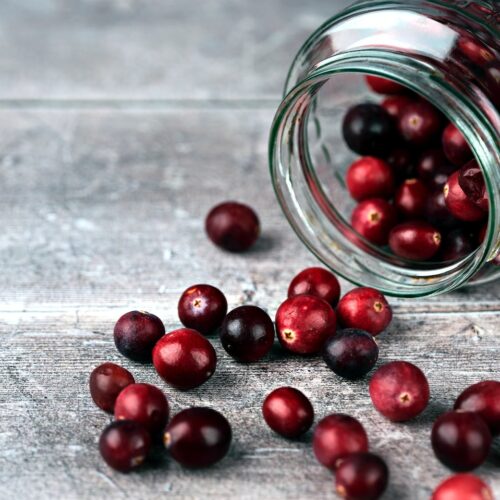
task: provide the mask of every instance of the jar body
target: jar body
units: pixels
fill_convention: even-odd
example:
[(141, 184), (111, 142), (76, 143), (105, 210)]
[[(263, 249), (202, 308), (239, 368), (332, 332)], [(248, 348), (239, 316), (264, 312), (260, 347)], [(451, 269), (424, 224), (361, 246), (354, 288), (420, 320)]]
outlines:
[[(500, 55), (498, 26), (500, 19), (499, 8), (484, 2), (398, 1), (361, 1), (328, 21), (309, 38), (299, 52), (290, 70), (283, 101), (276, 114), (270, 136), (270, 167), (276, 194), (287, 218), (298, 235), (310, 250), (331, 269), (356, 284), (374, 287), (390, 295), (405, 296), (421, 296), (446, 292), (471, 281), (483, 282), (495, 279), (500, 275), (500, 267), (492, 263), (498, 254), (500, 245)], [(403, 85), (438, 108), (462, 133), (466, 139), (484, 175), (490, 210), (483, 221), (472, 224), (478, 232), (481, 224), (484, 236), (475, 250), (465, 257), (452, 261), (412, 262), (397, 257), (385, 248), (373, 245), (352, 229), (349, 220), (354, 206), (347, 193), (345, 182), (345, 171), (355, 157), (342, 138), (342, 119), (351, 106), (365, 101), (378, 102), (384, 97), (371, 94), (364, 81), (365, 74), (383, 77)]]

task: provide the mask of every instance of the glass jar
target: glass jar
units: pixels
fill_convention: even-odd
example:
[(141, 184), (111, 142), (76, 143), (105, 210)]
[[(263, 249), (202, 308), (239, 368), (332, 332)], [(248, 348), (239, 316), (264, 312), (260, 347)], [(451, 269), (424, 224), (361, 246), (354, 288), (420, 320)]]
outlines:
[[(500, 15), (498, 8), (485, 1), (368, 0), (359, 2), (329, 20), (310, 36), (298, 53), (289, 71), (284, 98), (276, 114), (271, 131), (269, 156), (272, 179), (278, 199), (288, 220), (301, 240), (327, 267), (355, 284), (374, 287), (390, 295), (411, 297), (437, 294), (454, 289), (465, 283), (483, 283), (499, 277), (498, 255), (500, 244), (500, 160), (499, 134), (500, 128), (500, 34), (498, 30)], [(484, 175), (489, 204), (489, 214), (483, 222), (468, 224), (479, 231), (481, 224), (484, 237), (475, 250), (455, 261), (416, 262), (397, 257), (386, 248), (372, 245), (351, 228), (350, 217), (354, 204), (346, 190), (345, 171), (356, 155), (348, 149), (342, 136), (342, 121), (347, 109), (358, 103), (383, 99), (370, 91), (365, 83), (366, 74), (386, 78), (403, 85), (438, 108), (464, 135)]]

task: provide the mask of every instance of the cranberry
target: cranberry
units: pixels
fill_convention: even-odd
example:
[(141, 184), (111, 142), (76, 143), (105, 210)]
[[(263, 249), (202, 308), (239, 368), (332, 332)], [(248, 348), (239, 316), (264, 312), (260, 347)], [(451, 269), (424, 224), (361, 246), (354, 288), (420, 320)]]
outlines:
[(427, 260), (433, 257), (440, 248), (441, 236), (440, 232), (428, 223), (419, 221), (402, 223), (393, 228), (389, 236), (389, 245), (394, 254), (400, 257), (411, 260), (420, 261)]
[(381, 94), (398, 94), (403, 93), (407, 90), (404, 86), (389, 79), (372, 75), (366, 75), (365, 79), (369, 87), (375, 92)]
[(135, 382), (134, 378), (130, 372), (124, 368), (111, 362), (107, 362), (96, 367), (92, 372), (90, 376), (89, 384), (91, 396), (97, 406), (107, 412), (113, 413), (116, 399), (122, 389)]
[(483, 211), (487, 212), (489, 208), (489, 204), (484, 177), (481, 169), (475, 160), (472, 160), (460, 169), (458, 179), (459, 185), (469, 200), (479, 207)]
[(147, 430), (153, 434), (162, 431), (167, 422), (169, 414), (169, 407), (167, 399), (162, 391), (158, 388), (150, 384), (142, 383), (136, 383), (130, 385), (123, 389), (116, 400), (114, 414), (116, 420), (133, 420), (143, 425)]
[(337, 308), (337, 315), (340, 324), (348, 328), (355, 328), (364, 330), (375, 336), (382, 332), (390, 323), (392, 319), (392, 310), (390, 306), (382, 293), (372, 288), (364, 287), (360, 287), (352, 290), (345, 295), (340, 301)]
[(406, 179), (400, 186), (396, 192), (394, 200), (394, 203), (399, 213), (407, 219), (412, 219), (421, 217), (425, 211), (426, 202), (428, 197), (428, 191), (424, 184), (417, 179)]
[(433, 494), (431, 500), (493, 500), (493, 495), (491, 490), (488, 485), (475, 475), (464, 473), (460, 473), (452, 476), (443, 481), (436, 489)]
[(178, 305), (178, 314), (181, 321), (184, 326), (194, 329), (206, 335), (216, 330), (222, 323), (227, 311), (227, 301), (223, 293), (218, 289), (210, 285), (204, 284), (198, 284), (190, 287), (184, 291), (180, 298)]
[(191, 468), (207, 467), (221, 460), (228, 452), (232, 438), (231, 426), (225, 417), (213, 409), (202, 407), (194, 407), (182, 411), (173, 417), (166, 429), (164, 435), (164, 443), (173, 458), (183, 466)]
[(253, 306), (241, 306), (231, 311), (225, 318), (220, 331), (220, 340), (225, 350), (235, 359), (240, 362), (254, 362), (259, 360), (263, 357), (271, 350), (274, 340), (275, 335), (273, 322), (267, 313), (259, 307)]
[(455, 166), (449, 163), (441, 149), (430, 149), (422, 154), (418, 160), (417, 169), (418, 176), (428, 187), (433, 188), (442, 187), (447, 182), (448, 176), (456, 170)]
[(300, 391), (291, 387), (282, 387), (272, 391), (265, 399), (262, 408), (263, 415), (267, 424), (272, 430), (285, 437), (290, 438), (297, 438), (309, 430), (314, 420), (314, 410), (308, 398)]
[(206, 217), (205, 224), (206, 233), (212, 242), (219, 247), (230, 252), (242, 252), (248, 250), (255, 243), (259, 236), (260, 232), (260, 222), (254, 210), (248, 206), (237, 202), (226, 202), (213, 207)]
[(391, 421), (400, 422), (409, 420), (420, 414), (427, 406), (430, 396), (429, 384), (423, 372), (417, 367), (409, 362), (395, 361), (384, 365), (377, 370), (370, 381), (369, 390), (373, 404), (380, 413)]
[(387, 487), (389, 474), (388, 468), (384, 461), (377, 455), (370, 453), (354, 453), (341, 460), (335, 472), (336, 490), (339, 495), (348, 500), (375, 500), (381, 497)]
[(408, 105), (413, 103), (415, 101), (411, 97), (403, 95), (397, 95), (393, 96), (387, 97), (382, 101), (381, 105), (386, 111), (392, 117), (397, 120), (400, 118), (403, 112)]
[(426, 220), (432, 225), (442, 229), (449, 229), (458, 228), (462, 223), (451, 214), (446, 205), (442, 187), (441, 189), (431, 192), (426, 202), (425, 215)]
[(328, 270), (318, 267), (305, 268), (292, 279), (288, 289), (288, 298), (298, 295), (308, 294), (316, 296), (326, 301), (333, 307), (337, 304), (340, 296), (340, 285), (335, 275)]
[(343, 136), (350, 149), (361, 155), (385, 156), (389, 151), (394, 139), (394, 126), (391, 116), (380, 106), (376, 104), (367, 103), (365, 104), (360, 104), (350, 108), (343, 120)]
[(377, 245), (387, 245), (389, 233), (396, 223), (397, 219), (397, 215), (393, 205), (382, 199), (371, 199), (363, 201), (357, 205), (352, 214), (351, 219), (351, 224), (354, 230), (356, 231), (370, 242)]
[(376, 363), (379, 351), (378, 346), (371, 334), (363, 330), (357, 329), (345, 329), (340, 331), (334, 336), (327, 339), (323, 348), (323, 357), (327, 365), (339, 376), (349, 379), (356, 379), (362, 377), (372, 369)]
[(471, 470), (482, 464), (486, 459), (489, 452), (492, 438), (488, 427), (482, 418), (477, 414), (472, 412), (451, 411), (440, 416), (435, 422), (432, 429), (431, 440), (433, 449), (436, 456), (443, 464), (454, 470), (461, 471)]
[(313, 438), (313, 450), (316, 457), (319, 462), (326, 467), (333, 470), (338, 464), (339, 460), (353, 453), (364, 452), (368, 452), (368, 437), (361, 423), (353, 417), (342, 414), (332, 414), (322, 419), (315, 428)]
[(468, 198), (459, 184), (459, 172), (455, 172), (449, 177), (447, 182), (443, 189), (445, 199), (447, 207), (452, 214), (458, 219), (471, 222), (480, 220), (485, 216), (485, 212), (481, 209)]
[(121, 472), (127, 472), (141, 465), (144, 461), (149, 452), (151, 444), (151, 439), (149, 433), (140, 423), (128, 420), (123, 420), (119, 421), (114, 421), (105, 428), (100, 437), (99, 444), (99, 449), (102, 457), (109, 466)]
[(396, 180), (400, 181), (414, 176), (415, 170), (414, 154), (409, 149), (403, 148), (396, 148), (390, 152), (386, 159), (387, 163), (391, 167), (394, 176)]
[(300, 295), (286, 299), (279, 307), (276, 314), (276, 327), (279, 341), (284, 348), (292, 352), (300, 354), (313, 354), (318, 353), (328, 337), (334, 335), (336, 331), (336, 316), (332, 307), (324, 300), (311, 295)]
[(120, 317), (114, 328), (114, 340), (117, 348), (121, 354), (135, 361), (144, 362), (151, 362), (152, 350), (156, 343), (165, 334), (165, 328), (161, 320), (156, 316), (150, 313), (142, 311), (131, 311)]
[(466, 35), (462, 35), (457, 42), (458, 49), (472, 62), (480, 66), (484, 66), (494, 61), (495, 57), (494, 53), (483, 44), (470, 36)]
[(399, 130), (404, 139), (413, 144), (418, 145), (423, 145), (432, 141), (441, 131), (442, 120), (441, 115), (430, 103), (422, 100), (406, 106), (399, 120)]
[(215, 371), (217, 360), (216, 353), (212, 345), (205, 337), (195, 330), (183, 328), (171, 332), (164, 336), (156, 345), (153, 351), (153, 363), (157, 372), (167, 383), (180, 390), (186, 390), (199, 386), (208, 380)]
[(381, 198), (390, 198), (394, 191), (394, 179), (391, 167), (384, 161), (374, 157), (367, 156), (359, 159), (350, 165), (346, 175), (346, 183), (350, 194), (355, 200), (360, 201), (370, 198), (380, 197)]
[(476, 236), (474, 232), (465, 228), (458, 228), (444, 235), (438, 256), (439, 260), (446, 261), (450, 261), (462, 259), (468, 256), (472, 252), (473, 252), (477, 245), (475, 244)]
[(464, 164), (472, 158), (472, 152), (469, 145), (460, 131), (454, 124), (451, 123), (444, 129), (442, 139), (443, 149), (447, 159), (455, 165), (460, 166)]
[(470, 411), (478, 414), (482, 417), (489, 427), (492, 435), (500, 435), (500, 381), (487, 380), (474, 384), (463, 391), (456, 400), (454, 407), (455, 410)]

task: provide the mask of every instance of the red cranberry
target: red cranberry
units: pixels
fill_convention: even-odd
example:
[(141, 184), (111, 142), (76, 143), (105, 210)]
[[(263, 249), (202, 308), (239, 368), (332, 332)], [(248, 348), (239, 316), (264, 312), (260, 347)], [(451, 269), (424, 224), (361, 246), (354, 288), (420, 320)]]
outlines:
[(338, 375), (344, 378), (351, 379), (361, 378), (374, 367), (378, 358), (379, 348), (372, 335), (363, 330), (357, 329), (345, 329), (340, 331), (334, 336), (327, 339), (323, 348), (323, 357), (327, 365)]
[(340, 285), (335, 275), (326, 269), (318, 267), (305, 268), (292, 279), (288, 289), (288, 298), (298, 295), (308, 294), (316, 296), (326, 301), (333, 307), (337, 304), (340, 296)]
[(441, 149), (430, 149), (422, 154), (419, 159), (417, 166), (418, 177), (431, 189), (444, 186), (447, 181), (449, 175), (455, 171), (457, 168), (449, 163)]
[(181, 296), (178, 305), (178, 311), (179, 317), (183, 325), (196, 330), (205, 335), (215, 331), (222, 323), (227, 311), (227, 301), (223, 293), (218, 289), (210, 285), (202, 284), (194, 285), (185, 290)]
[(426, 220), (432, 225), (441, 229), (448, 229), (458, 228), (462, 223), (451, 214), (446, 205), (442, 187), (441, 189), (431, 192), (426, 202), (425, 215)]
[(389, 236), (389, 245), (394, 254), (400, 257), (411, 260), (420, 261), (427, 260), (433, 257), (440, 248), (441, 236), (440, 232), (428, 223), (419, 221), (402, 223), (393, 228)]
[(392, 310), (390, 306), (382, 293), (372, 288), (364, 287), (360, 287), (352, 290), (345, 295), (340, 301), (337, 308), (337, 315), (340, 324), (347, 328), (355, 328), (364, 330), (375, 336), (382, 332), (390, 323), (392, 319)]
[(255, 243), (259, 236), (260, 232), (260, 222), (254, 210), (248, 206), (237, 202), (226, 202), (213, 207), (206, 217), (205, 224), (206, 233), (212, 242), (219, 247), (230, 252), (242, 252), (248, 250)]
[(319, 462), (326, 467), (333, 470), (338, 464), (339, 460), (353, 453), (364, 452), (368, 452), (368, 437), (361, 423), (353, 417), (342, 414), (333, 414), (324, 418), (319, 422), (314, 431), (313, 442), (313, 450), (316, 457)]
[(476, 476), (471, 474), (461, 473), (452, 476), (443, 481), (436, 489), (433, 494), (431, 500), (493, 500), (493, 495), (491, 490), (488, 485)]
[(151, 439), (147, 430), (138, 422), (127, 420), (114, 421), (105, 428), (100, 437), (99, 444), (99, 449), (102, 457), (109, 466), (121, 472), (127, 472), (140, 466), (144, 461), (149, 452), (151, 444)]
[(369, 87), (375, 92), (379, 94), (398, 94), (403, 93), (407, 90), (404, 86), (389, 79), (372, 75), (366, 75), (365, 79)]
[(134, 378), (130, 372), (124, 368), (111, 362), (107, 362), (96, 367), (91, 373), (89, 382), (90, 392), (93, 400), (98, 407), (109, 413), (113, 413), (116, 399), (120, 392), (126, 387), (135, 382)]
[(411, 219), (419, 218), (424, 214), (425, 210), (426, 201), (428, 197), (428, 191), (424, 184), (417, 179), (408, 179), (402, 183), (396, 192), (394, 200), (394, 203), (399, 213), (406, 218)]
[(470, 201), (471, 201), (481, 209), (486, 212), (489, 210), (489, 204), (484, 177), (481, 169), (475, 160), (472, 160), (459, 170), (458, 182), (460, 187)]
[(480, 66), (484, 66), (494, 61), (495, 57), (494, 53), (482, 43), (468, 35), (462, 35), (457, 42), (458, 49), (472, 62)]
[(388, 467), (380, 457), (371, 453), (354, 453), (341, 460), (335, 472), (336, 490), (339, 495), (348, 500), (375, 500), (381, 497), (386, 489), (388, 483), (389, 473)]
[(417, 367), (409, 362), (395, 361), (384, 365), (377, 370), (370, 381), (369, 390), (373, 404), (380, 413), (391, 421), (400, 422), (409, 420), (420, 414), (427, 406), (430, 396), (429, 384), (423, 372)]
[(457, 218), (461, 220), (472, 222), (480, 220), (485, 216), (485, 212), (481, 209), (468, 198), (459, 184), (459, 172), (455, 172), (449, 177), (447, 182), (443, 189), (445, 199), (447, 207), (452, 214)]
[(167, 383), (180, 390), (186, 390), (199, 386), (208, 380), (215, 371), (217, 359), (215, 350), (208, 340), (195, 330), (183, 328), (171, 332), (164, 336), (156, 345), (153, 351), (153, 363), (157, 372)]
[(158, 340), (164, 335), (165, 329), (161, 320), (156, 316), (150, 313), (142, 311), (131, 311), (120, 317), (114, 328), (114, 340), (117, 348), (121, 354), (135, 361), (144, 362), (150, 362), (153, 348)]
[(297, 438), (309, 430), (314, 420), (314, 410), (308, 398), (300, 391), (291, 387), (282, 387), (272, 391), (265, 399), (262, 408), (263, 415), (267, 424), (272, 430), (285, 437), (290, 438)]
[(408, 105), (414, 103), (414, 99), (408, 96), (402, 95), (397, 95), (393, 96), (387, 97), (382, 101), (381, 105), (386, 111), (392, 117), (397, 120), (400, 118), (403, 112)]
[(231, 426), (225, 417), (213, 409), (202, 407), (194, 407), (182, 411), (173, 417), (166, 429), (164, 435), (164, 443), (173, 458), (183, 466), (191, 468), (207, 467), (221, 460), (228, 452), (232, 438)]
[(332, 307), (324, 300), (311, 295), (299, 295), (285, 300), (278, 309), (276, 315), (276, 327), (279, 341), (284, 348), (292, 352), (300, 354), (313, 354), (318, 353), (328, 337), (334, 335), (336, 331), (336, 316)]
[(492, 435), (500, 435), (500, 381), (487, 380), (472, 385), (463, 391), (456, 400), (454, 407), (455, 410), (470, 411), (478, 414), (482, 417), (489, 427)]
[(355, 200), (360, 201), (370, 198), (388, 198), (394, 193), (394, 179), (392, 170), (388, 164), (382, 160), (374, 157), (367, 156), (359, 159), (350, 165), (346, 175), (346, 183), (350, 194)]
[(382, 199), (371, 199), (363, 201), (357, 205), (352, 214), (351, 219), (351, 224), (354, 230), (356, 231), (370, 242), (377, 245), (387, 245), (389, 233), (396, 223), (397, 219), (397, 215), (393, 205)]
[(475, 243), (476, 237), (475, 233), (465, 228), (458, 228), (444, 235), (438, 256), (439, 260), (446, 261), (450, 261), (462, 259), (468, 256), (477, 246)]
[(259, 307), (253, 306), (241, 306), (231, 311), (225, 318), (220, 331), (220, 340), (225, 350), (235, 359), (240, 362), (248, 363), (257, 361), (264, 357), (271, 349), (273, 345), (275, 335), (273, 322), (267, 313)]
[(169, 407), (167, 399), (162, 391), (153, 385), (144, 383), (136, 383), (130, 385), (123, 389), (116, 400), (114, 414), (116, 420), (132, 420), (141, 424), (150, 432), (154, 434), (163, 430), (167, 422), (169, 414)]
[(460, 131), (454, 124), (450, 123), (443, 131), (442, 142), (444, 152), (449, 161), (458, 166), (464, 165), (469, 160), (472, 158), (472, 152), (469, 145)]
[(390, 152), (386, 159), (387, 164), (391, 167), (394, 176), (397, 181), (400, 181), (414, 176), (415, 170), (414, 153), (405, 148), (396, 148)]
[(469, 471), (481, 465), (486, 459), (490, 449), (491, 441), (491, 434), (484, 420), (478, 414), (471, 412), (451, 411), (440, 416), (435, 422), (432, 429), (431, 440), (433, 449), (436, 456), (442, 463), (453, 470), (462, 471)]
[(399, 121), (399, 130), (404, 139), (413, 144), (418, 145), (426, 144), (432, 141), (441, 131), (441, 114), (429, 103), (425, 101), (418, 101), (405, 107)]

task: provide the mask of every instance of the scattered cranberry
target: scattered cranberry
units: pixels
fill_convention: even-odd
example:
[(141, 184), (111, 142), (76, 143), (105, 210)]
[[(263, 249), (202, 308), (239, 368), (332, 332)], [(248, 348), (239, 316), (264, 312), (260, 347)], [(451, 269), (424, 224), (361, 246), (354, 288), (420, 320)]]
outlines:
[(314, 420), (314, 410), (308, 398), (300, 391), (291, 387), (282, 387), (272, 391), (265, 399), (262, 408), (264, 419), (269, 427), (274, 431), (283, 436), (289, 438), (297, 438), (309, 430)]
[(409, 149), (403, 148), (396, 148), (390, 152), (386, 159), (388, 165), (392, 168), (395, 179), (399, 181), (413, 177), (415, 173), (415, 169), (414, 154)]
[(248, 363), (258, 361), (263, 357), (271, 350), (274, 340), (275, 335), (273, 322), (267, 313), (259, 307), (253, 306), (240, 306), (229, 313), (225, 318), (220, 331), (220, 340), (225, 350), (235, 359), (240, 362), (244, 362)]
[(455, 165), (460, 166), (464, 165), (469, 160), (472, 158), (472, 152), (469, 145), (460, 131), (454, 124), (450, 123), (444, 130), (442, 140), (443, 149), (447, 159)]
[(96, 367), (92, 372), (90, 376), (89, 384), (91, 396), (97, 406), (107, 412), (113, 413), (116, 399), (120, 392), (126, 387), (135, 382), (134, 378), (130, 372), (124, 368), (111, 362), (107, 362)]
[(455, 218), (447, 208), (444, 196), (443, 189), (441, 188), (430, 193), (426, 203), (425, 214), (426, 220), (432, 225), (439, 228), (448, 230), (459, 227), (462, 222)]
[(400, 118), (403, 112), (408, 105), (413, 103), (415, 101), (411, 97), (403, 95), (397, 95), (393, 96), (387, 97), (382, 101), (381, 105), (386, 111), (392, 117), (397, 120)]
[(425, 222), (416, 221), (403, 223), (398, 225), (393, 228), (389, 236), (389, 245), (394, 254), (400, 257), (417, 261), (423, 261), (431, 258), (439, 251), (441, 240), (441, 233), (431, 225)]
[(473, 252), (477, 245), (475, 243), (476, 237), (475, 233), (468, 229), (464, 228), (458, 228), (444, 235), (438, 256), (439, 260), (446, 261), (450, 261), (462, 259), (468, 256), (472, 252)]
[(433, 449), (436, 456), (443, 464), (454, 470), (461, 471), (469, 471), (481, 465), (486, 459), (490, 449), (491, 441), (491, 434), (486, 423), (478, 414), (471, 412), (451, 411), (440, 416), (435, 422), (432, 429), (431, 440)]
[(151, 439), (147, 430), (138, 422), (127, 420), (114, 421), (105, 428), (100, 437), (99, 444), (99, 449), (102, 457), (109, 466), (121, 472), (127, 472), (140, 466), (144, 461), (149, 452), (151, 444)]
[(389, 233), (396, 223), (397, 219), (397, 214), (392, 204), (382, 199), (371, 199), (363, 201), (357, 205), (352, 214), (351, 219), (351, 224), (354, 230), (356, 231), (370, 242), (377, 245), (387, 245)]
[(207, 216), (205, 222), (205, 227), (207, 235), (214, 244), (223, 249), (232, 252), (242, 252), (248, 250), (255, 243), (259, 236), (260, 232), (260, 222), (254, 210), (248, 206), (237, 202), (226, 202), (213, 207)]
[(476, 476), (471, 474), (461, 473), (452, 476), (443, 481), (436, 489), (433, 494), (431, 500), (493, 500), (493, 495), (491, 490), (488, 485)]
[(391, 80), (385, 78), (372, 75), (366, 75), (365, 79), (369, 87), (375, 92), (379, 94), (397, 94), (404, 93), (407, 89), (402, 85)]
[(447, 207), (452, 214), (457, 218), (461, 220), (472, 222), (480, 220), (485, 216), (485, 212), (469, 199), (464, 192), (459, 183), (459, 172), (457, 171), (451, 175), (443, 189), (445, 199)]
[(150, 362), (153, 348), (158, 340), (165, 334), (165, 328), (161, 320), (156, 316), (150, 313), (142, 311), (131, 311), (120, 317), (114, 328), (114, 340), (117, 348), (121, 354), (135, 361), (144, 362)]
[(323, 299), (333, 307), (337, 304), (340, 296), (340, 285), (335, 275), (326, 269), (318, 267), (305, 268), (292, 279), (288, 289), (288, 298), (298, 295), (313, 295)]
[(422, 154), (418, 160), (417, 169), (418, 176), (428, 187), (432, 189), (440, 187), (442, 188), (447, 181), (449, 175), (455, 171), (457, 168), (449, 163), (441, 149), (430, 149)]
[(409, 362), (395, 361), (384, 365), (377, 370), (370, 381), (369, 390), (373, 404), (380, 413), (391, 421), (400, 422), (409, 420), (420, 414), (427, 406), (430, 396), (429, 384), (423, 372), (417, 367)]
[(182, 411), (173, 417), (166, 429), (164, 435), (164, 443), (173, 458), (183, 466), (191, 468), (207, 467), (221, 460), (228, 452), (232, 438), (231, 426), (225, 417), (213, 409), (202, 407), (194, 407)]
[(427, 199), (429, 194), (427, 189), (421, 181), (417, 179), (406, 179), (399, 187), (395, 194), (394, 203), (399, 213), (404, 217), (408, 219), (413, 219), (421, 217), (424, 213)]
[(353, 453), (364, 452), (368, 452), (368, 437), (361, 423), (353, 417), (342, 414), (333, 414), (324, 418), (319, 422), (314, 431), (313, 442), (313, 450), (316, 457), (319, 462), (326, 467), (333, 470), (338, 464), (339, 460)]
[(460, 51), (471, 61), (476, 64), (480, 66), (484, 66), (494, 61), (495, 57), (494, 53), (488, 49), (485, 45), (470, 36), (462, 35), (457, 42), (457, 46)]
[(215, 350), (211, 344), (205, 337), (195, 330), (183, 328), (171, 332), (164, 336), (156, 345), (153, 351), (153, 363), (157, 372), (167, 383), (180, 390), (186, 390), (199, 386), (208, 380), (215, 371), (217, 359)]
[(481, 209), (486, 212), (489, 210), (489, 205), (485, 182), (483, 174), (481, 169), (475, 160), (472, 160), (459, 170), (458, 182), (460, 187), (470, 201), (471, 201)]
[(425, 101), (419, 101), (406, 106), (399, 120), (399, 130), (404, 139), (413, 144), (422, 145), (429, 143), (441, 132), (441, 126), (442, 122), (441, 115), (431, 104)]
[(346, 183), (350, 194), (355, 200), (360, 201), (370, 198), (390, 198), (394, 191), (394, 179), (391, 167), (384, 161), (374, 157), (368, 156), (359, 159), (350, 165), (346, 175)]

